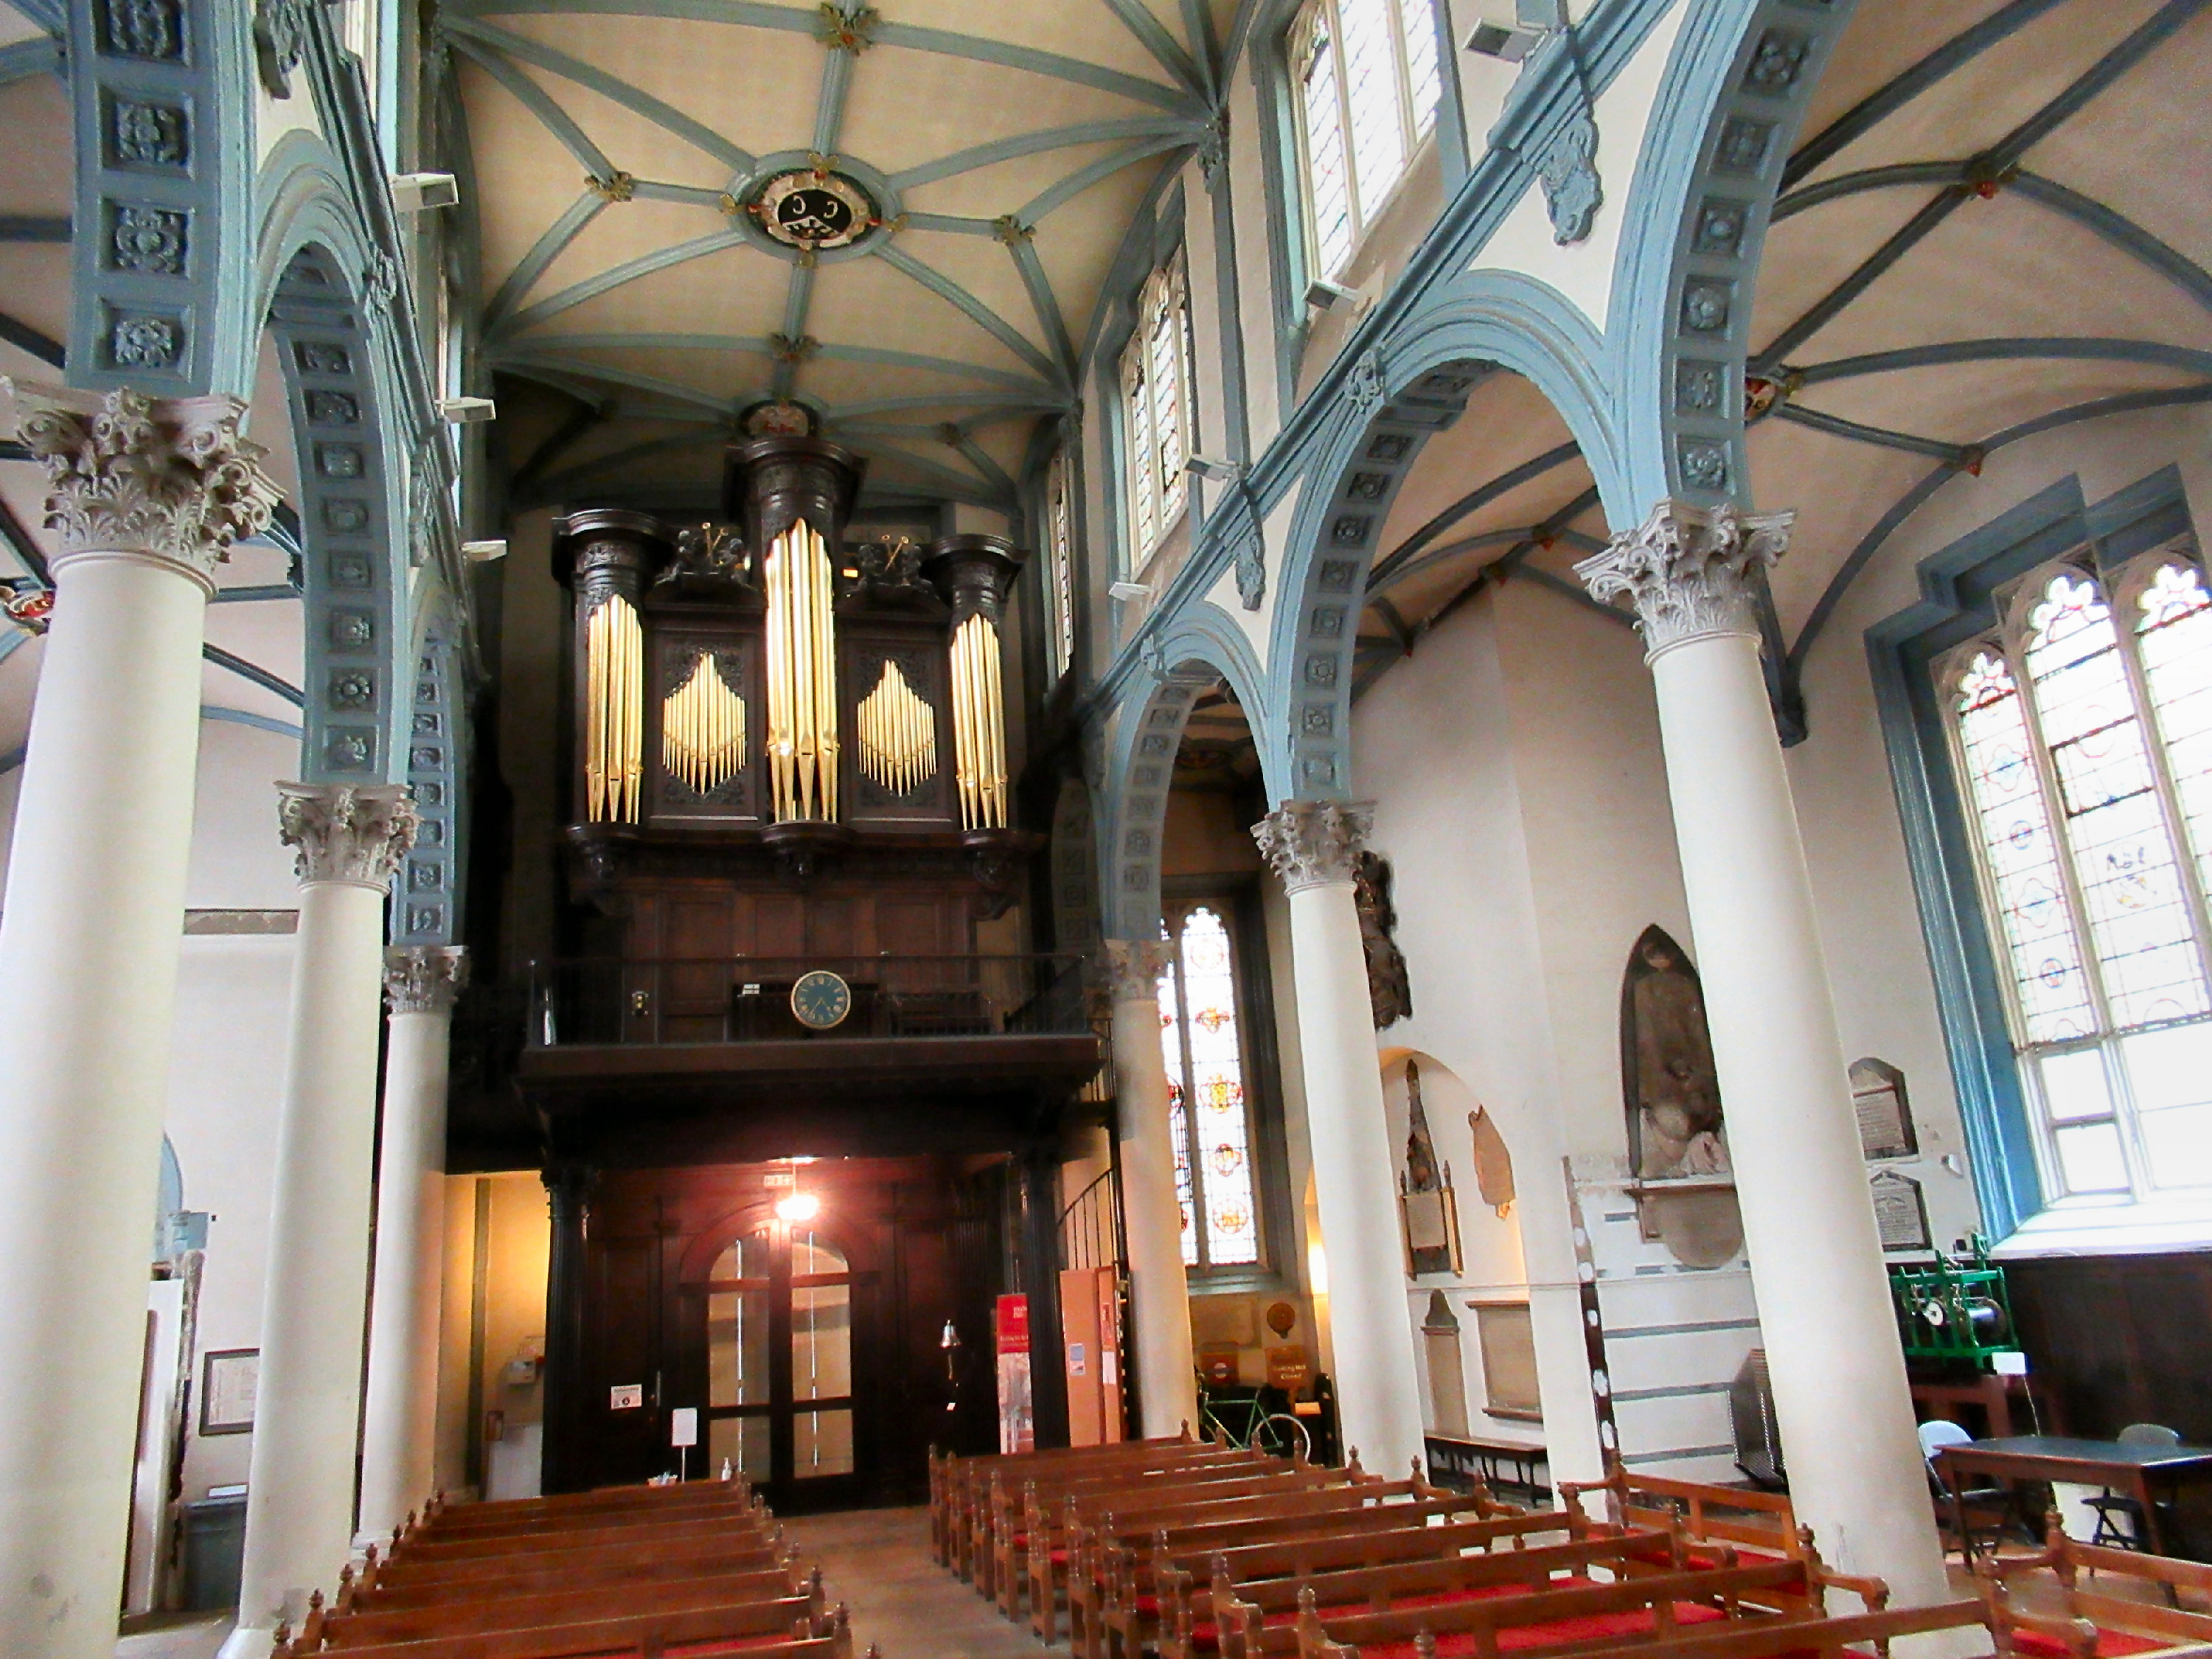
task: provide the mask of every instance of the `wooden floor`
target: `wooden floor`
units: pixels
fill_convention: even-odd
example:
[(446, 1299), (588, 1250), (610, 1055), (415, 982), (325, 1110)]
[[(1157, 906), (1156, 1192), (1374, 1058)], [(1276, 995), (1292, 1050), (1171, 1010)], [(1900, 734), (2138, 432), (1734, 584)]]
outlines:
[(830, 1600), (847, 1601), (852, 1616), (856, 1656), (871, 1643), (879, 1644), (884, 1659), (1033, 1659), (1066, 1647), (1043, 1648), (1026, 1628), (1000, 1618), (994, 1606), (929, 1557), (927, 1510), (918, 1508), (848, 1512), (793, 1519), (785, 1524), (805, 1559), (819, 1561)]

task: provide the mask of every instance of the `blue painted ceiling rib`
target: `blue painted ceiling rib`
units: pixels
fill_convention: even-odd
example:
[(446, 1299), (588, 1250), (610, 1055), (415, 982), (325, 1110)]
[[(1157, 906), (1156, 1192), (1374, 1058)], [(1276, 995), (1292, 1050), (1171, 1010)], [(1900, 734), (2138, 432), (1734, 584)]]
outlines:
[[(1845, 592), (1888, 539), (1936, 493), (1960, 473), (1956, 467), (1942, 465), (1925, 475), (1902, 495), (1859, 541), (1831, 578), (1787, 654), (1787, 672), (1796, 678)], [(2212, 384), (2201, 384), (2097, 398), (2051, 411), (1998, 432), (1974, 447), (1986, 454), (2044, 433), (2087, 421), (2152, 410), (2212, 402)]]
[(528, 293), (551, 263), (608, 204), (605, 197), (587, 187), (546, 228), (500, 285), (484, 308), (483, 319), (487, 333), (495, 331)]
[(900, 192), (1015, 159), (1064, 149), (1154, 137), (1169, 137), (1194, 143), (1205, 135), (1204, 124), (1194, 120), (1148, 117), (1089, 122), (1013, 135), (953, 152), (890, 175), (890, 185)]
[(750, 172), (756, 162), (750, 153), (696, 119), (620, 78), (525, 36), (454, 14), (449, 7), (440, 25), (451, 34), (470, 38), (507, 56), (530, 64), (599, 93), (717, 160), (735, 173)]
[(1104, 4), (1144, 47), (1150, 56), (1180, 84), (1201, 99), (1206, 95), (1207, 88), (1188, 52), (1158, 19), (1143, 0), (1102, 0)]
[(455, 49), (471, 59), (521, 102), (593, 178), (609, 179), (617, 170), (611, 161), (583, 130), (543, 88), (503, 56), (486, 49), (465, 33), (452, 34)]
[(61, 41), (51, 37), (18, 41), (0, 48), (0, 88), (43, 74), (62, 74), (65, 59)]
[(1482, 484), (1443, 508), (1376, 562), (1370, 577), (1387, 576), (1448, 529), (1494, 500), (1578, 457), (1578, 445), (1570, 441), (1516, 465)]
[(67, 352), (64, 344), (33, 326), (3, 313), (0, 313), (0, 339), (54, 368), (66, 368)]
[(1863, 423), (1786, 402), (1773, 408), (1772, 417), (1862, 443), (1930, 456), (1958, 467), (1966, 465), (1976, 458), (1976, 453), (1968, 447)]
[(202, 645), (202, 654), (205, 659), (270, 692), (296, 707), (304, 708), (304, 698), (301, 690), (272, 672), (210, 641)]
[(1036, 346), (963, 287), (896, 246), (893, 240), (878, 242), (871, 252), (884, 262), (954, 306), (1046, 378), (1057, 383), (1065, 379), (1061, 369)]
[(72, 220), (67, 216), (0, 215), (0, 242), (16, 243), (68, 243), (72, 237)]
[(727, 228), (656, 250), (599, 272), (512, 314), (498, 329), (487, 329), (488, 339), (510, 336), (571, 307), (643, 276), (730, 248), (749, 246), (741, 233)]
[(2080, 337), (2005, 337), (1936, 343), (1860, 355), (1793, 369), (1796, 385), (1802, 386), (1924, 367), (1982, 362), (2050, 359), (2145, 363), (2212, 375), (2212, 352), (2142, 340)]
[[(1060, 54), (951, 31), (892, 22), (877, 22), (869, 33), (873, 46), (899, 47), (1000, 65), (1104, 90), (1138, 101), (1181, 112), (1197, 111), (1200, 101), (1188, 90)], [(762, 3), (760, 0), (447, 0), (448, 10), (471, 17), (544, 14), (655, 16), (817, 34), (822, 24), (818, 8)]]
[(1783, 172), (1783, 185), (1786, 191), (1891, 114), (2065, 0), (2012, 0), (2006, 5), (1967, 28), (1880, 87), (1798, 147)]

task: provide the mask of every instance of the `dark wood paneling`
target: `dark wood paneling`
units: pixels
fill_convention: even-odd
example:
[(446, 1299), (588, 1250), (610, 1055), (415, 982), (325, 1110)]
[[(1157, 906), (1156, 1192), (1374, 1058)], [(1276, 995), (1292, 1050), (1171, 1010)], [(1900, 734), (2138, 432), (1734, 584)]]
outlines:
[(2038, 1259), (2007, 1263), (2009, 1293), (2033, 1378), (2064, 1413), (2069, 1433), (2108, 1438), (2130, 1422), (2158, 1422), (2175, 1428), (2190, 1443), (2212, 1443), (2212, 1251), (2180, 1254)]

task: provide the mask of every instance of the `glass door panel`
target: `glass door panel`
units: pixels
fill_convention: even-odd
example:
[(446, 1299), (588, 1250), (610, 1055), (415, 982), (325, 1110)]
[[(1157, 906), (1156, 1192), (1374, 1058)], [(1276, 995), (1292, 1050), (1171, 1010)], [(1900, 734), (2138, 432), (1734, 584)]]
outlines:
[(852, 1474), (855, 1469), (853, 1412), (849, 1406), (798, 1411), (794, 1423), (794, 1479), (802, 1480)]
[(757, 1485), (771, 1480), (771, 1419), (764, 1413), (712, 1419), (708, 1426), (708, 1473), (718, 1477), (726, 1460), (735, 1474)]

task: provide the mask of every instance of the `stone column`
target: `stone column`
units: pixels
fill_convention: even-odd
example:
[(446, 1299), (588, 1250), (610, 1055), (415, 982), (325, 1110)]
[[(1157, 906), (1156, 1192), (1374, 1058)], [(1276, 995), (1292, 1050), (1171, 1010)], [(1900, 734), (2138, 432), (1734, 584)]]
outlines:
[(1761, 668), (1755, 586), (1785, 546), (1793, 514), (1747, 514), (1668, 501), (1577, 569), (1596, 598), (1633, 601), (1654, 676), (1670, 797), (1753, 1277), (1796, 1511), (1832, 1565), (1886, 1578), (1900, 1606), (1929, 1603), (1948, 1593), (1861, 1152), (1802, 842)]
[(359, 1530), (363, 1540), (388, 1534), (432, 1495), (441, 1311), (445, 1196), (445, 1148), (451, 1014), (467, 974), (465, 951), (455, 947), (413, 946), (387, 951), (384, 990), (390, 1010), (376, 1211), (376, 1242), (364, 1415)]
[(1186, 1423), (1197, 1431), (1195, 1370), (1176, 1181), (1158, 985), (1169, 965), (1170, 947), (1164, 940), (1103, 941), (1112, 994), (1111, 1042), (1116, 1085), (1122, 1207), (1127, 1248), (1139, 1424), (1135, 1431), (1150, 1438), (1176, 1434)]
[(1425, 1455), (1423, 1412), (1416, 1369), (1393, 1152), (1386, 1116), (1364, 946), (1354, 902), (1354, 867), (1372, 823), (1371, 805), (1289, 800), (1253, 828), (1255, 838), (1287, 891), (1310, 1139), (1328, 1274), (1342, 1443), (1370, 1469), (1398, 1476)]
[(416, 817), (405, 785), (278, 784), (280, 835), (296, 852), (300, 897), (286, 1072), (277, 1141), (239, 1626), (222, 1650), (224, 1659), (261, 1659), (280, 1618), (297, 1627), (311, 1589), (331, 1592), (354, 1541), (355, 1475), (361, 1413), (386, 897), (392, 876), (412, 841)]
[(13, 385), (22, 441), (47, 470), (56, 592), (20, 787), (0, 936), (0, 1006), (9, 1011), (5, 1062), (0, 1065), (0, 1258), (9, 1265), (0, 1306), (0, 1651), (29, 1659), (109, 1659), (114, 1645), (133, 1474), (149, 1258), (195, 789), (204, 603), (232, 543), (264, 527), (278, 494), (258, 465), (263, 450), (237, 435), (242, 404), (227, 397), (153, 401), (125, 390), (101, 396)]

